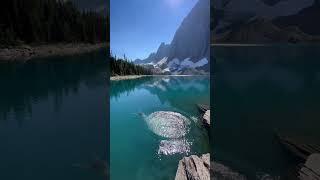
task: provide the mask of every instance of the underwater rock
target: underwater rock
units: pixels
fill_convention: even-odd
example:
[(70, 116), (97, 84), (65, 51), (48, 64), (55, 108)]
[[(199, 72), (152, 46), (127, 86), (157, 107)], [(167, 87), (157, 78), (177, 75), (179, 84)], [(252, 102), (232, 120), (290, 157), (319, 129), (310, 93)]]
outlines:
[(177, 169), (175, 180), (210, 180), (210, 171), (209, 173), (210, 165), (210, 154), (206, 154), (201, 156), (201, 158), (195, 155), (192, 155), (188, 157), (184, 157), (183, 159), (179, 161), (178, 170)]
[(145, 120), (150, 130), (156, 134), (163, 137), (168, 138), (180, 138), (184, 136), (188, 133), (188, 125), (190, 124), (190, 120), (181, 114), (179, 113), (167, 111), (158, 111), (148, 115), (150, 116), (145, 116)]
[(190, 147), (191, 143), (184, 139), (174, 139), (170, 140), (161, 140), (160, 143), (158, 153), (159, 155), (163, 154), (164, 155), (171, 155), (179, 153), (181, 154), (186, 153), (186, 154), (190, 152)]

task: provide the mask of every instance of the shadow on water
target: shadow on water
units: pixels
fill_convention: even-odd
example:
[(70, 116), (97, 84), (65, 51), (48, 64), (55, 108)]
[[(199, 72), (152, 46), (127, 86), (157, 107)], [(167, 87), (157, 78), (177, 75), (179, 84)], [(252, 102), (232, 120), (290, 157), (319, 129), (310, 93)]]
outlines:
[(306, 45), (292, 46), (281, 46), (251, 47), (214, 47), (214, 53), (216, 61), (215, 72), (215, 90), (214, 97), (215, 111), (214, 115), (215, 123), (213, 127), (214, 151), (217, 159), (244, 172), (253, 178), (258, 171), (276, 176), (285, 176), (289, 168), (297, 162), (288, 154), (274, 137), (275, 130), (277, 130), (294, 137), (304, 138), (306, 142), (313, 142), (318, 143), (320, 136), (319, 130), (320, 122), (320, 111), (318, 110), (320, 105), (320, 55), (319, 46), (310, 46)]
[(8, 113), (13, 113), (16, 117), (17, 120), (22, 121), (28, 117), (32, 116), (32, 104), (44, 99), (48, 99), (49, 96), (53, 96), (55, 110), (58, 111), (64, 95), (68, 96), (68, 94), (77, 93), (80, 83), (84, 83), (86, 86), (91, 87), (98, 86), (104, 83), (103, 78), (98, 79), (94, 77), (98, 75), (107, 77), (107, 66), (105, 52), (104, 50), (97, 52), (83, 55), (66, 57), (58, 57), (34, 60), (23, 63), (16, 62), (14, 63), (0, 63), (0, 82), (1, 86), (0, 91), (0, 120), (4, 120), (7, 119)]
[(0, 153), (0, 179), (49, 179), (104, 179), (107, 174), (108, 150), (108, 109), (108, 77), (107, 66), (108, 59), (106, 50), (68, 57), (56, 57), (34, 60), (23, 63), (13, 62), (0, 64), (0, 140), (1, 144)]

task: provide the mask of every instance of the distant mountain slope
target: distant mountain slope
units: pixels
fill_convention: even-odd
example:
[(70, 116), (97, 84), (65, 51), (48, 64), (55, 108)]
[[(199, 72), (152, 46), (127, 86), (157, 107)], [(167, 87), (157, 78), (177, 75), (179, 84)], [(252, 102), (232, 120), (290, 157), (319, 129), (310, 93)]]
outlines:
[(314, 20), (319, 20), (320, 18), (320, 2), (319, 0), (315, 0), (314, 4), (311, 6), (303, 9), (296, 14), (288, 16), (279, 17), (273, 20), (274, 24), (280, 27), (295, 26), (299, 27), (302, 31), (307, 33), (311, 35), (320, 35), (320, 24), (315, 22)]
[(309, 7), (313, 4), (314, 0), (227, 0), (229, 1), (223, 0), (216, 0), (212, 2), (217, 9), (223, 9), (223, 10), (232, 12), (237, 13), (241, 12), (250, 13), (256, 16), (270, 19), (275, 17), (284, 16), (295, 14), (305, 7)]
[(150, 53), (149, 57), (143, 60), (136, 60), (135, 63), (144, 65), (154, 69), (154, 71), (158, 73), (183, 74), (201, 74), (209, 72), (210, 41), (210, 0), (199, 0), (195, 6), (191, 11), (185, 18), (176, 32), (172, 41), (170, 44), (166, 44), (162, 43), (156, 53)]
[(211, 43), (262, 43), (307, 42), (318, 42), (320, 33), (320, 25), (311, 19), (320, 19), (320, 6), (319, 0), (246, 0), (242, 1), (230, 0), (218, 0), (213, 2), (211, 8), (214, 14), (210, 14), (214, 20), (211, 24)]
[(284, 43), (291, 42), (289, 43), (308, 42), (319, 41), (320, 37), (316, 37), (309, 35), (305, 33), (295, 26), (289, 26), (282, 28), (276, 27), (271, 21), (264, 19), (258, 18), (250, 21), (246, 23), (238, 25), (237, 27), (233, 27), (230, 31), (223, 34), (217, 35), (213, 37), (213, 41), (217, 43), (271, 43), (275, 42)]
[(136, 60), (135, 61), (136, 64), (142, 64), (155, 63), (169, 55), (170, 50), (170, 46), (171, 48), (170, 44), (161, 43), (161, 44), (158, 49), (156, 53), (152, 53), (148, 56), (149, 57), (143, 60), (138, 59)]

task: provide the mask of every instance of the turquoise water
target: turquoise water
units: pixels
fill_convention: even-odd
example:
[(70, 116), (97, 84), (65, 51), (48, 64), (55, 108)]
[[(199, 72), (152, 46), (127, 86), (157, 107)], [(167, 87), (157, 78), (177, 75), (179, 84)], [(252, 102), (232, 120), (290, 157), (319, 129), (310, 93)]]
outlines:
[(107, 126), (108, 92), (106, 77), (107, 61), (106, 51), (71, 57), (58, 57), (34, 60), (24, 63), (0, 63), (0, 70), (0, 180), (19, 180), (23, 179), (38, 180), (69, 180), (73, 179), (82, 180), (101, 180), (105, 178), (103, 163), (107, 162), (108, 146)]
[(213, 148), (214, 158), (228, 166), (254, 179), (260, 174), (268, 174), (274, 177), (278, 177), (285, 178), (289, 170), (293, 168), (299, 162), (279, 144), (274, 135), (275, 130), (295, 138), (302, 139), (306, 142), (319, 143), (320, 135), (320, 113), (319, 109), (320, 105), (320, 46), (304, 45), (294, 45), (290, 46), (280, 45), (275, 46), (255, 47), (213, 47), (214, 56), (215, 60), (214, 75), (215, 84), (213, 120), (214, 124), (212, 128)]
[[(174, 179), (179, 160), (184, 156), (192, 154), (200, 154), (209, 152), (208, 135), (206, 130), (200, 125), (199, 118), (200, 115), (196, 107), (196, 103), (209, 104), (210, 100), (210, 92), (209, 77), (193, 76), (195, 77), (147, 77), (134, 80), (114, 81), (111, 82), (110, 104), (110, 141), (111, 147), (110, 154), (110, 158), (111, 179), (123, 180), (130, 179), (135, 180), (146, 179), (150, 180), (154, 179), (158, 180), (165, 179)], [(184, 140), (190, 143), (190, 151), (182, 151), (179, 153), (168, 155), (158, 153), (160, 142), (167, 139), (155, 134), (148, 126), (141, 113), (148, 115), (157, 111), (172, 111), (180, 113), (190, 120), (189, 131)]]

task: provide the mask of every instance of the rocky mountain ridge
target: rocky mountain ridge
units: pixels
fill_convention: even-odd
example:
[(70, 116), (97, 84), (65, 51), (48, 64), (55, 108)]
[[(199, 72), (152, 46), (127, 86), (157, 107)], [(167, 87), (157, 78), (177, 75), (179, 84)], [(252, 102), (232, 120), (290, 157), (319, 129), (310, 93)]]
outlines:
[(157, 52), (150, 54), (148, 58), (141, 60), (138, 59), (134, 61), (137, 64), (143, 65), (147, 67), (152, 69), (155, 73), (178, 74), (206, 74), (209, 72), (210, 40), (210, 0), (199, 0), (188, 15), (185, 17), (180, 26), (177, 30), (171, 43), (169, 44), (162, 43), (158, 48)]
[[(213, 18), (211, 33), (211, 43), (279, 43), (320, 42), (320, 25), (309, 20), (312, 19), (316, 19), (320, 18), (320, 5), (319, 0), (307, 0), (299, 2), (295, 0), (276, 0), (264, 1), (264, 7), (259, 5), (251, 4), (248, 6), (256, 6), (257, 10), (256, 12), (250, 11), (250, 8), (244, 9), (237, 7), (239, 9), (234, 9), (235, 5), (232, 5), (233, 0), (229, 0), (222, 5), (222, 3), (213, 3), (211, 7), (214, 13)], [(263, 13), (267, 10), (270, 10), (269, 14)]]

